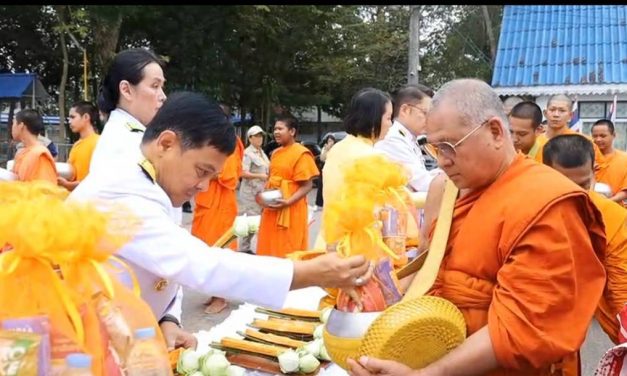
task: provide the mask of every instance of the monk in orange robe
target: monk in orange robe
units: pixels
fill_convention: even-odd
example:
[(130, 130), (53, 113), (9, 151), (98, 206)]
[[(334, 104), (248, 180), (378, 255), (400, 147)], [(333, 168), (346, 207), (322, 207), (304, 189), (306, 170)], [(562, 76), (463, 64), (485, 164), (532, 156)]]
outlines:
[(275, 150), (271, 157), (269, 171), (269, 179), (265, 189), (280, 189), (283, 198), (272, 204), (259, 203), (263, 206), (258, 236), (257, 254), (283, 257), (287, 254), (295, 251), (308, 249), (308, 210), (306, 194), (313, 188), (312, 179), (317, 176), (319, 172), (311, 152), (305, 147), (294, 141), (297, 130), (297, 121), (292, 117), (286, 116), (278, 118), (274, 127), (274, 138), (282, 146)]
[(605, 227), (607, 245), (604, 263), (607, 275), (607, 284), (595, 315), (601, 326), (615, 344), (618, 344), (618, 334), (620, 326), (616, 316), (627, 301), (627, 209), (591, 189), (594, 185), (594, 172), (593, 167), (594, 153), (592, 143), (583, 137), (573, 136), (559, 136), (549, 140), (544, 149), (544, 163), (552, 167), (589, 192), (590, 198), (601, 213)]
[[(241, 140), (237, 136), (235, 152), (226, 159), (223, 169), (217, 177), (210, 182), (207, 190), (195, 195), (195, 206), (191, 233), (212, 247), (220, 237), (233, 226), (238, 211), (236, 190), (242, 171), (242, 163), (244, 146)], [(206, 313), (218, 313), (226, 307), (226, 302), (223, 298), (213, 297), (207, 301)], [(231, 242), (229, 248), (237, 250), (237, 242)]]
[(54, 159), (49, 150), (38, 141), (38, 136), (44, 129), (43, 119), (36, 110), (26, 109), (17, 113), (13, 121), (11, 132), (13, 138), (23, 143), (24, 147), (16, 153), (12, 170), (18, 177), (19, 181), (25, 181), (42, 180), (57, 184), (57, 173)]
[(551, 168), (537, 163), (516, 152), (511, 140), (506, 117), (498, 95), (484, 81), (465, 79), (450, 82), (441, 87), (434, 97), (427, 121), (428, 140), (437, 149), (439, 165), (460, 191), (453, 213), (453, 220), (445, 254), (436, 280), (428, 294), (448, 299), (462, 311), (467, 325), (468, 338), (454, 350), (421, 370), (412, 370), (399, 362), (363, 357), (349, 362), (353, 374), (420, 375), (576, 375), (578, 370), (577, 352), (583, 342), (605, 284), (605, 273), (602, 263), (605, 241), (602, 219), (584, 190)]
[(596, 180), (609, 185), (612, 191), (612, 200), (624, 206), (627, 206), (627, 153), (613, 148), (613, 142), (616, 136), (614, 125), (612, 121), (605, 119), (601, 119), (594, 123), (591, 130), (592, 136), (594, 143), (601, 151), (605, 157), (606, 163), (596, 172)]
[(82, 101), (74, 104), (71, 108), (69, 114), (70, 119), (69, 123), (71, 131), (79, 134), (80, 138), (72, 147), (69, 154), (68, 163), (73, 167), (75, 175), (73, 180), (69, 181), (62, 177), (58, 177), (58, 184), (71, 191), (88, 175), (92, 155), (100, 136), (96, 132), (96, 122), (98, 118), (98, 112), (95, 106), (91, 102)]
[[(547, 128), (545, 133), (537, 136), (538, 151), (535, 158), (539, 163), (542, 163), (542, 150), (545, 144), (554, 136), (565, 134), (581, 134), (568, 127), (573, 115), (572, 108), (572, 101), (568, 96), (561, 94), (550, 96), (544, 114), (547, 119)], [(598, 171), (606, 165), (606, 159), (603, 154), (595, 144), (595, 171)]]

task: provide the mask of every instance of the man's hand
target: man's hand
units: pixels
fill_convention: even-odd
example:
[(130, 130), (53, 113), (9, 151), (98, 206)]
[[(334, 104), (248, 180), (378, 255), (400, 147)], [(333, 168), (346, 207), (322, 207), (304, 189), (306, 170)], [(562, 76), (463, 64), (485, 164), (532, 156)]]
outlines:
[(64, 187), (65, 189), (69, 185), (69, 181), (66, 179), (62, 177), (57, 177), (57, 181), (58, 185)]
[(374, 271), (374, 264), (370, 263), (363, 255), (354, 256), (346, 258), (342, 258), (336, 252), (330, 252), (310, 260), (302, 261), (296, 261), (294, 264), (294, 275), (291, 288), (295, 289), (312, 286), (346, 288), (350, 288), (363, 285), (371, 278)]
[(160, 327), (166, 343), (168, 351), (170, 351), (180, 347), (182, 347), (186, 349), (191, 348), (196, 349), (197, 344), (197, 340), (195, 336), (190, 333), (183, 330), (179, 326), (172, 322), (167, 321), (161, 323)]
[(393, 376), (398, 376), (417, 375), (418, 372), (398, 362), (387, 360), (383, 360), (362, 356), (357, 363), (354, 359), (348, 359), (347, 362), (349, 366), (349, 375), (354, 376), (382, 375)]

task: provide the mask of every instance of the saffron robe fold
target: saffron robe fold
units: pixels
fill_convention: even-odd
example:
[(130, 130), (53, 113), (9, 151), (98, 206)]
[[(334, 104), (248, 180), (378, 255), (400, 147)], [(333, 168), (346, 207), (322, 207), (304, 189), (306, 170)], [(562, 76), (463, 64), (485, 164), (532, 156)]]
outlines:
[(607, 275), (607, 282), (595, 316), (602, 328), (614, 343), (618, 344), (618, 334), (620, 327), (616, 316), (627, 301), (627, 210), (617, 203), (594, 191), (590, 191), (589, 196), (601, 213), (604, 222), (607, 245), (604, 263)]
[(55, 162), (49, 150), (44, 146), (38, 143), (38, 144), (20, 149), (15, 156), (14, 162), (13, 171), (18, 177), (19, 181), (26, 181), (41, 180), (48, 181), (57, 186), (57, 172)]
[(493, 183), (483, 190), (469, 193), (457, 200), (446, 252), (435, 283), (429, 294), (448, 299), (462, 311), (470, 335), (487, 325), (497, 360), (502, 367), (488, 375), (548, 375), (557, 362), (562, 375), (576, 374), (578, 364), (576, 353), (582, 344), (605, 285), (605, 273), (602, 263), (605, 247), (605, 238), (601, 216), (583, 190), (558, 172), (518, 154), (509, 168)]
[[(211, 180), (207, 190), (196, 194), (195, 199), (195, 205), (191, 233), (211, 246), (227, 231), (232, 227), (237, 216), (238, 211), (236, 190), (242, 171), (242, 163), (244, 147), (242, 142), (237, 136), (236, 141), (236, 150), (226, 159), (223, 169), (216, 179)], [(228, 247), (236, 251), (237, 247), (237, 242), (231, 242)]]
[(612, 195), (614, 195), (620, 191), (627, 190), (627, 152), (616, 150), (609, 155), (605, 155), (605, 165), (594, 174), (597, 181), (608, 184), (612, 191)]
[(73, 180), (80, 182), (88, 175), (92, 155), (100, 136), (94, 133), (83, 139), (78, 140), (73, 146), (69, 154), (68, 163), (74, 168), (75, 174), (75, 179)]
[[(282, 209), (263, 208), (258, 236), (257, 254), (283, 257), (287, 254), (295, 251), (308, 249), (308, 212), (307, 199), (306, 195), (291, 205)], [(299, 182), (305, 182), (320, 174), (311, 152), (301, 144), (294, 143), (289, 146), (276, 149), (271, 157), (269, 171), (269, 179), (265, 189), (280, 189), (285, 200), (291, 197), (299, 188)]]

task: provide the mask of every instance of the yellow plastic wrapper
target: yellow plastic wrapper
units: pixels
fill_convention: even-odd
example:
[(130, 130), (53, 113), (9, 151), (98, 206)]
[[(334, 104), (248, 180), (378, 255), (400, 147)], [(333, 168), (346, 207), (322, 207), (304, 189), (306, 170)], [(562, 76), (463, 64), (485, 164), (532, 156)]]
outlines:
[[(343, 172), (344, 176), (338, 199), (328, 204), (325, 208), (323, 221), (325, 241), (343, 256), (363, 255), (378, 266), (386, 259), (391, 259), (396, 267), (403, 266), (407, 261), (405, 254), (406, 225), (410, 202), (406, 187), (408, 176), (403, 167), (382, 155), (373, 155), (360, 158), (344, 167)], [(371, 310), (382, 310), (384, 306), (382, 293), (371, 283), (367, 286), (357, 288), (357, 293), (349, 291), (353, 301), (360, 295), (378, 303), (371, 303)], [(335, 300), (336, 290), (328, 289), (330, 298), (322, 298), (321, 307), (327, 306)], [(380, 286), (379, 290), (397, 288), (394, 274), (379, 281), (388, 281), (391, 286)], [(356, 302), (360, 309), (365, 305), (360, 302)], [(336, 302), (346, 302), (346, 299), (341, 299)], [(350, 305), (342, 303), (345, 307)]]
[(0, 244), (6, 244), (5, 251), (0, 254), (0, 321), (46, 314), (50, 321), (50, 333), (52, 368), (49, 374), (56, 375), (62, 369), (65, 357), (71, 352), (84, 352), (92, 356), (92, 371), (94, 375), (121, 375), (119, 364), (111, 352), (111, 335), (116, 338), (111, 325), (107, 325), (98, 314), (98, 296), (102, 296), (122, 314), (126, 324), (121, 326), (123, 331), (128, 325), (132, 330), (150, 326), (159, 327), (149, 306), (140, 299), (139, 291), (130, 291), (112, 276), (114, 272), (107, 262), (115, 251), (133, 235), (139, 223), (130, 213), (114, 214), (114, 210), (125, 210), (114, 206), (106, 211), (98, 210), (91, 204), (64, 201), (68, 191), (45, 182), (0, 182), (0, 205), (2, 212), (0, 219)]

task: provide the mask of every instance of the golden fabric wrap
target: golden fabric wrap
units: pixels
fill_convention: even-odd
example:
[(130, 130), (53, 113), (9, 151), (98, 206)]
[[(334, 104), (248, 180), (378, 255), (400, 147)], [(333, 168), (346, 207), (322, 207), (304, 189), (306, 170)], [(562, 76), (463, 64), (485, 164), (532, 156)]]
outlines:
[[(53, 370), (61, 364), (68, 352), (84, 352), (93, 356), (92, 371), (96, 375), (115, 374), (115, 357), (106, 345), (112, 333), (102, 326), (99, 307), (103, 297), (110, 306), (118, 311), (131, 329), (158, 325), (149, 307), (139, 296), (137, 291), (131, 291), (109, 275), (116, 273), (107, 262), (115, 251), (134, 234), (139, 222), (130, 214), (116, 221), (112, 220), (111, 211), (100, 211), (90, 204), (64, 201), (67, 191), (49, 183), (39, 182), (22, 182), (0, 183), (0, 204), (3, 214), (0, 218), (0, 244), (6, 245), (0, 256), (0, 321), (46, 314), (50, 323), (50, 336)], [(127, 268), (119, 259), (114, 264)], [(118, 207), (110, 207), (114, 210), (124, 210)]]

